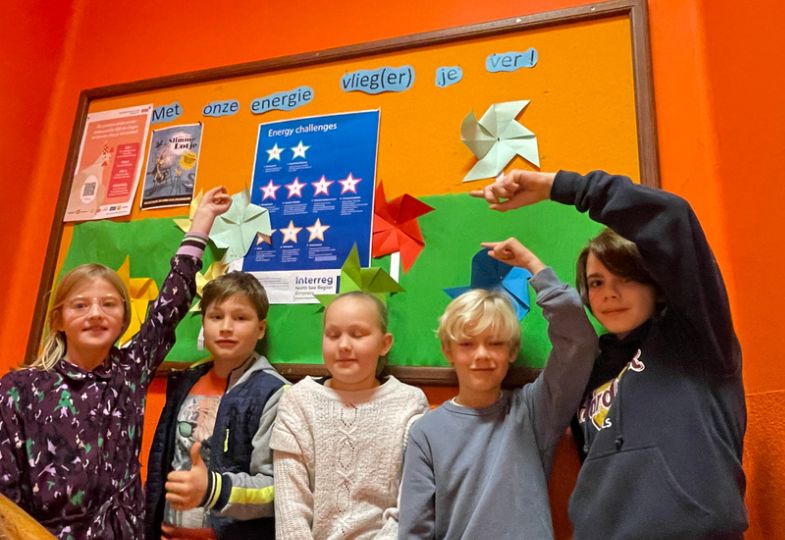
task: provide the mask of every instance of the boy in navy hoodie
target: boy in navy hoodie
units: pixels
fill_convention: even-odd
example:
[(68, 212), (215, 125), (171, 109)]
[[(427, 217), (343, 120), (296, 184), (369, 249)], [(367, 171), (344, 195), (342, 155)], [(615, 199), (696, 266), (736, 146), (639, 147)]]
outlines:
[(634, 184), (628, 178), (597, 171), (584, 175), (562, 171), (556, 174), (514, 170), (473, 195), (486, 198), (492, 209), (504, 211), (549, 199), (572, 206), (611, 228), (592, 240), (579, 258), (577, 272), (578, 288), (586, 305), (609, 332), (600, 338), (600, 349), (573, 429), (584, 461), (569, 505), (576, 540), (618, 538), (740, 538), (748, 523), (744, 503), (745, 479), (741, 464), (746, 417), (740, 347), (733, 328), (726, 290), (718, 266), (696, 217), (687, 201), (666, 192)]

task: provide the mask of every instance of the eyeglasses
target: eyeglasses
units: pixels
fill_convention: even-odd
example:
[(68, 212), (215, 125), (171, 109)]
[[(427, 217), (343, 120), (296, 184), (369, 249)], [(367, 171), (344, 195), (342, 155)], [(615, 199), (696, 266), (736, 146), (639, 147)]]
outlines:
[(122, 314), (124, 307), (124, 303), (122, 299), (110, 296), (101, 299), (95, 298), (91, 300), (80, 298), (75, 299), (65, 304), (66, 308), (78, 316), (83, 316), (89, 313), (93, 305), (97, 305), (104, 314), (111, 316), (116, 316)]

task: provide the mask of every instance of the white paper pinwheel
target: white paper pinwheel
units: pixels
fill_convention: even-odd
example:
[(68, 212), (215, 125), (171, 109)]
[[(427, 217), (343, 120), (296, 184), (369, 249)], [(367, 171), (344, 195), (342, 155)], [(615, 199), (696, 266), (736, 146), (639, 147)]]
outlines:
[(270, 236), (272, 231), (269, 213), (266, 208), (250, 203), (250, 194), (246, 189), (231, 196), (233, 201), (231, 206), (227, 212), (217, 217), (213, 225), (210, 238), (217, 247), (227, 250), (222, 260), (226, 263), (243, 258), (250, 248), (259, 233)]
[(539, 168), (539, 160), (537, 140), (534, 133), (516, 121), (516, 117), (530, 103), (530, 99), (492, 104), (478, 122), (473, 112), (470, 112), (463, 121), (461, 128), (461, 138), (477, 158), (477, 162), (462, 180), (470, 181), (497, 176), (515, 156), (519, 155)]

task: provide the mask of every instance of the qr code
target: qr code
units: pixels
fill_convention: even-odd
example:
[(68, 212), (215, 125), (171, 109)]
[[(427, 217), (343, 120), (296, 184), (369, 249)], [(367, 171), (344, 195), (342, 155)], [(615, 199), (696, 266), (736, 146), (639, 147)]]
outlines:
[(85, 197), (90, 197), (94, 195), (97, 187), (97, 182), (89, 182), (84, 184), (83, 189), (82, 196)]

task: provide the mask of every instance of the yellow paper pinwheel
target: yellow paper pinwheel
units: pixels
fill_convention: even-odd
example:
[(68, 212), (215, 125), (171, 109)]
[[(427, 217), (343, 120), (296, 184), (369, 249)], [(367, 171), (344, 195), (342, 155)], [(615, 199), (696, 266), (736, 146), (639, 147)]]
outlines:
[(130, 311), (130, 321), (129, 326), (120, 339), (120, 346), (126, 345), (139, 330), (146, 316), (148, 306), (149, 302), (154, 300), (158, 295), (158, 289), (157, 285), (153, 279), (149, 277), (145, 278), (130, 278), (130, 257), (127, 256), (121, 266), (116, 272), (128, 290), (130, 299), (130, 306), (126, 306)]
[[(196, 274), (196, 293), (197, 297), (201, 298), (204, 286), (211, 281), (220, 276), (226, 273), (226, 271), (229, 265), (220, 261), (214, 261), (208, 268), (206, 272)], [(192, 312), (200, 312), (200, 304), (197, 300), (189, 311)]]
[(189, 217), (186, 219), (181, 218), (177, 218), (173, 219), (175, 223), (183, 232), (187, 233), (190, 229), (193, 218), (200, 203), (203, 196), (203, 192), (201, 190), (198, 195), (192, 199), (189, 210)]

